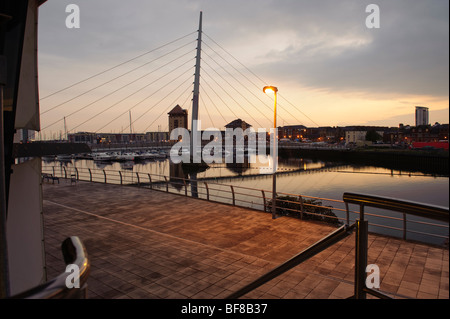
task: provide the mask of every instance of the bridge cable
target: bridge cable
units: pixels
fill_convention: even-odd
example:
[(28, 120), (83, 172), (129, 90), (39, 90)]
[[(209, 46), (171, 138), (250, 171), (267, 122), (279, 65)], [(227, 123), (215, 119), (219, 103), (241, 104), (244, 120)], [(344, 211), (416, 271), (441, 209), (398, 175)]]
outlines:
[[(65, 116), (66, 118), (75, 114), (83, 110), (101, 100), (125, 88), (130, 85), (147, 76), (175, 61), (191, 53), (193, 51), (189, 51), (182, 55), (163, 65), (158, 68), (153, 70), (121, 87), (111, 92), (88, 104), (77, 110), (72, 112), (68, 115)], [(160, 78), (154, 81), (128, 96), (120, 101), (112, 105), (116, 105), (124, 100), (129, 97), (133, 95), (149, 85), (151, 85), (163, 77), (160, 77)], [(44, 127), (43, 130), (61, 121), (61, 119), (58, 120)], [(190, 60), (183, 64), (183, 65), (190, 61)], [(172, 72), (172, 71), (166, 74), (166, 75)]]
[[(192, 83), (190, 83), (188, 87), (175, 99), (174, 100), (165, 111), (165, 112), (162, 113), (149, 124), (143, 131), (145, 132), (155, 121), (159, 119), (160, 116), (168, 112), (172, 107), (173, 109), (173, 104), (175, 104), (177, 100), (179, 100), (182, 95), (186, 93), (189, 89), (190, 88), (192, 88)], [(166, 96), (166, 97), (171, 94), (171, 93), (175, 91), (176, 90), (174, 90)], [(184, 84), (188, 81), (185, 81), (181, 84)], [(178, 87), (177, 88), (181, 87), (181, 85)]]
[[(153, 84), (154, 84), (163, 78), (184, 66), (185, 65), (189, 62), (191, 62), (191, 59), (190, 59), (169, 72), (163, 75), (157, 79), (135, 91), (117, 102), (114, 103), (102, 111), (99, 112), (95, 115), (90, 117), (86, 120), (78, 125), (74, 127), (70, 130), (68, 131), (73, 131), (80, 126), (95, 118), (100, 115), (127, 99), (146, 88)], [(146, 100), (153, 95), (159, 91), (157, 90), (154, 92), (148, 97), (133, 106), (120, 115), (119, 116), (119, 117), (126, 113), (127, 113), (137, 106), (139, 104)], [(177, 75), (177, 77), (162, 87), (161, 89), (170, 84), (179, 77)], [(159, 69), (163, 67), (162, 65), (161, 67), (157, 69)], [(153, 72), (156, 71), (155, 69)], [(174, 61), (169, 62), (170, 63)]]
[[(101, 130), (122, 116), (138, 105), (142, 103), (157, 93), (162, 89), (171, 84), (181, 76), (182, 76), (187, 73), (193, 68), (191, 67), (188, 69), (180, 75), (178, 75), (167, 83), (163, 85), (163, 86), (156, 90), (151, 94), (137, 103), (127, 110), (120, 114), (116, 117), (95, 131), (95, 133), (99, 132)], [(144, 113), (145, 114), (151, 110), (155, 106), (159, 103), (161, 102), (161, 101), (159, 102)], [(140, 117), (139, 117), (132, 121), (131, 125), (137, 121)], [(126, 127), (129, 128), (130, 124)], [(142, 114), (141, 117), (143, 116)]]
[[(259, 108), (257, 107), (251, 102), (238, 90), (233, 86), (232, 86), (234, 90), (240, 94), (245, 100), (259, 112), (270, 122), (271, 120), (265, 114), (261, 112)], [(210, 56), (207, 52), (203, 51), (203, 53), (207, 56), (213, 61), (221, 68), (226, 72), (236, 81), (242, 86), (246, 88), (246, 87), (230, 73), (222, 66)], [(210, 67), (211, 67), (206, 61), (205, 63)], [(231, 86), (231, 85), (227, 80), (226, 82)]]
[[(224, 92), (243, 110), (247, 113), (252, 120), (257, 123), (259, 127), (263, 127), (249, 112), (236, 101), (228, 92), (213, 79), (214, 82), (221, 87)], [(222, 76), (216, 71), (205, 61), (204, 61), (216, 74), (231, 86), (228, 81), (224, 80)], [(202, 68), (202, 69), (211, 79), (211, 76)], [(236, 90), (234, 87), (233, 88)]]
[[(242, 66), (249, 72), (259, 80), (263, 85), (267, 85), (267, 81), (265, 81), (262, 79), (247, 67), (230, 53), (226, 50), (219, 44), (205, 33), (203, 32), (204, 35), (215, 44)], [(321, 126), (318, 124), (303, 112), (296, 106), (286, 99), (282, 94), (277, 94), (281, 97), (298, 111), (311, 121), (313, 123), (319, 127)], [(278, 105), (282, 107), (282, 104), (281, 106), (279, 102)], [(285, 109), (284, 106), (283, 109)]]
[[(235, 118), (239, 118), (236, 114), (220, 96), (212, 87), (204, 77), (202, 78), (202, 82), (206, 84), (213, 92), (222, 102), (230, 111), (234, 116)], [(205, 74), (206, 74), (214, 81), (215, 81), (214, 79), (210, 77), (208, 73), (205, 70)], [(216, 84), (219, 86), (221, 86), (217, 84), (217, 81)]]
[(50, 94), (44, 97), (40, 98), (40, 100), (43, 100), (56, 94), (64, 91), (75, 86), (105, 73), (125, 64), (135, 60), (141, 57), (156, 51), (176, 42), (181, 40), (195, 33), (197, 33), (197, 30), (186, 35), (174, 40), (154, 49), (148, 51), (144, 53), (130, 59), (126, 61), (120, 63), (112, 67), (98, 73), (82, 80), (77, 82), (57, 91)]
[(118, 76), (88, 90), (72, 98), (54, 106), (49, 109), (40, 113), (42, 115), (76, 99), (77, 98), (82, 96), (94, 90), (114, 81), (115, 80), (124, 76), (136, 70), (156, 61), (174, 52), (183, 48), (188, 45), (190, 45), (193, 43), (192, 41), (188, 43), (169, 52), (152, 60), (141, 65)]

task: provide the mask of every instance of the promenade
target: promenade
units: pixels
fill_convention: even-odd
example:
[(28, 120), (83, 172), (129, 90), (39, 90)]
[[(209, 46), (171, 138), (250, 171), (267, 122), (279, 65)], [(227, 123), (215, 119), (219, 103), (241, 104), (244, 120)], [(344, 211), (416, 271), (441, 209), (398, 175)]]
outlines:
[[(273, 220), (270, 214), (143, 188), (84, 182), (71, 183), (67, 180), (61, 179), (59, 184), (43, 183), (43, 199), (44, 231), (48, 280), (66, 270), (59, 245), (67, 236), (78, 236), (86, 246), (91, 265), (91, 271), (88, 281), (88, 298), (152, 299), (156, 298), (171, 299), (219, 299), (225, 297), (311, 245), (334, 230), (331, 226), (284, 217)], [(447, 249), (370, 234), (369, 243), (368, 264), (378, 264), (380, 271), (380, 290), (397, 298), (449, 298), (449, 262)], [(351, 235), (337, 244), (320, 253), (302, 264), (247, 294), (244, 298), (265, 299), (339, 299), (353, 296), (355, 235)]]

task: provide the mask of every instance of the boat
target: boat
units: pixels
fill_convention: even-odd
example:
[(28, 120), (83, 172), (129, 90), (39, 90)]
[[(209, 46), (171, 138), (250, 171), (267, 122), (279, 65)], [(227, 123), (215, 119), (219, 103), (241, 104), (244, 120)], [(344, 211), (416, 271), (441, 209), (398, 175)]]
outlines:
[(107, 161), (112, 160), (112, 155), (111, 155), (107, 153), (94, 153), (92, 157), (94, 161)]
[(115, 156), (115, 160), (120, 161), (134, 161), (136, 154), (131, 152), (123, 152), (125, 153), (120, 153)]
[(61, 155), (57, 155), (56, 159), (60, 161), (71, 161), (73, 157), (73, 155), (71, 154), (59, 154)]

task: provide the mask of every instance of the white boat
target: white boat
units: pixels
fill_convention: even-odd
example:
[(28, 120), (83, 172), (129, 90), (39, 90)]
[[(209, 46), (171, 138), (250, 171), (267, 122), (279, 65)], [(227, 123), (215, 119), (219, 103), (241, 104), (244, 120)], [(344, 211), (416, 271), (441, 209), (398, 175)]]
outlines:
[(136, 154), (134, 153), (128, 152), (123, 153), (117, 154), (115, 159), (119, 161), (134, 161)]
[(56, 157), (58, 159), (56, 160), (64, 161), (68, 161), (72, 160), (73, 156), (72, 154), (61, 154)]
[(94, 161), (108, 161), (112, 159), (112, 155), (111, 155), (107, 153), (96, 153), (92, 155)]

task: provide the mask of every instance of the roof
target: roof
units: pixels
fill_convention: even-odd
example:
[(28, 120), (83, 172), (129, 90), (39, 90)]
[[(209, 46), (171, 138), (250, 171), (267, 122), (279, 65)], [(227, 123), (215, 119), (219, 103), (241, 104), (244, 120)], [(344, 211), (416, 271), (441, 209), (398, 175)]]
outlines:
[(178, 104), (167, 114), (172, 115), (185, 115), (187, 114), (187, 110), (186, 109), (182, 109)]
[(250, 127), (253, 126), (240, 119), (237, 119), (225, 125), (226, 128), (231, 128), (242, 127), (242, 125), (244, 122), (246, 126)]

